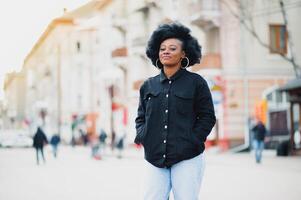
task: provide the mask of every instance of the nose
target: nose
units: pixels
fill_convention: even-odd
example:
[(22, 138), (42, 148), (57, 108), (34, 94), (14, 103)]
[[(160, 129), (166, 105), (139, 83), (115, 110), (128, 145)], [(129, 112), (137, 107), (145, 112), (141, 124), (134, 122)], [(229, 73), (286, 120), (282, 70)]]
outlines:
[(171, 53), (167, 50), (165, 50), (161, 53), (163, 53), (163, 55), (166, 55)]

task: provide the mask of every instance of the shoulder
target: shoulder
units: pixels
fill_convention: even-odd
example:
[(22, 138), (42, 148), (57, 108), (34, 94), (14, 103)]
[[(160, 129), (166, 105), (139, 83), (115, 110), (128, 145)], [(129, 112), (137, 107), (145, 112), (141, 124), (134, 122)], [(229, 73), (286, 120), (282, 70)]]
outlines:
[(146, 79), (145, 83), (150, 84), (152, 84), (158, 81), (159, 81), (160, 77), (160, 74), (158, 74), (158, 75), (150, 77), (147, 79)]
[(194, 83), (198, 85), (199, 86), (207, 85), (207, 81), (200, 75), (197, 73), (186, 70), (186, 76), (190, 79), (194, 81)]
[(155, 87), (155, 86), (160, 80), (160, 76), (158, 73), (158, 75), (151, 77), (147, 78), (143, 83), (141, 87), (142, 91), (143, 90)]

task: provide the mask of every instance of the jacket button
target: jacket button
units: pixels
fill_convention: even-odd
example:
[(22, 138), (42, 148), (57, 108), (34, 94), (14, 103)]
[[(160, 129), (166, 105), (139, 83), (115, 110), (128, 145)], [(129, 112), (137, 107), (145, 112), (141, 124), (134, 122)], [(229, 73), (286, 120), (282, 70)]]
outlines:
[(164, 140), (163, 143), (166, 143), (166, 140)]
[(173, 81), (169, 81), (169, 84), (173, 83), (171, 82)]
[(167, 129), (167, 125), (165, 125), (164, 128)]
[(166, 94), (166, 98), (168, 98), (168, 96), (170, 95)]
[(150, 100), (152, 98), (150, 97), (147, 99)]
[(166, 155), (164, 153), (163, 158), (166, 158)]
[(166, 108), (165, 113), (168, 113), (168, 110)]

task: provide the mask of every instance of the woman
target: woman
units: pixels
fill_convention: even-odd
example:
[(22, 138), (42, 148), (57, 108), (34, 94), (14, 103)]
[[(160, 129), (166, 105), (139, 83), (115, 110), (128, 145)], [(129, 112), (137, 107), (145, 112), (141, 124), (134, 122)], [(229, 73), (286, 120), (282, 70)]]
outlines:
[(41, 154), (44, 164), (46, 161), (44, 155), (44, 145), (48, 144), (48, 141), (46, 136), (44, 132), (41, 127), (38, 127), (36, 132), (33, 138), (33, 146), (36, 150), (36, 153), (37, 165), (39, 165), (39, 153)]
[(138, 115), (135, 121), (137, 133), (135, 140), (136, 144), (142, 144), (144, 147), (147, 170), (147, 174), (145, 199), (167, 200), (171, 189), (176, 200), (197, 200), (204, 170), (204, 157), (203, 159), (204, 143), (216, 121), (211, 95), (207, 83), (200, 75), (187, 71), (186, 68), (199, 62), (201, 57), (201, 48), (195, 38), (190, 35), (190, 30), (186, 27), (178, 23), (162, 24), (153, 32), (147, 46), (146, 54), (154, 66), (161, 70), (159, 75), (147, 79), (140, 88), (140, 95), (138, 111)]

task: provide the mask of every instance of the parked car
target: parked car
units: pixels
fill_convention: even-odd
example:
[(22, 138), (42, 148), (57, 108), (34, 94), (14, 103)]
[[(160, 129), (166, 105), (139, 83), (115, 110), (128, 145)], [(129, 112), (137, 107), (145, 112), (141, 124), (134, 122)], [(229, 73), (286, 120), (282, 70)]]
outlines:
[(32, 147), (33, 141), (29, 134), (24, 130), (5, 130), (0, 132), (0, 146), (3, 147)]

